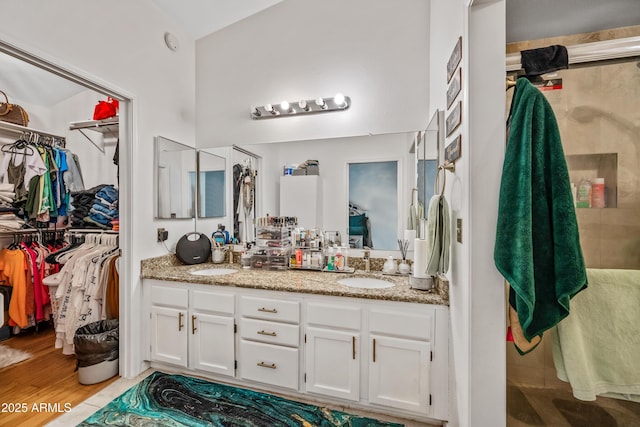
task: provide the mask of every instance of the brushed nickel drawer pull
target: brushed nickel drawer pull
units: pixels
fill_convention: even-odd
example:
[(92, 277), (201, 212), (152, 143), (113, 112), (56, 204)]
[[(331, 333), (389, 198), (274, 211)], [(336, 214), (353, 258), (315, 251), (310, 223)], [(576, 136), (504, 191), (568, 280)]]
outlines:
[(277, 309), (270, 309), (263, 307), (259, 308), (258, 307), (258, 311), (263, 312), (273, 313), (277, 313), (278, 312)]
[(277, 336), (277, 333), (275, 332), (269, 332), (262, 330), (258, 331), (257, 330), (257, 334), (271, 336)]
[(352, 359), (355, 360), (356, 358), (356, 342), (355, 344), (356, 339), (354, 335), (352, 338)]
[(276, 365), (275, 363), (269, 364), (266, 363), (261, 361), (262, 362), (257, 363), (257, 366), (273, 369), (276, 369)]
[(196, 317), (195, 315), (192, 315), (192, 334), (195, 334), (195, 332), (197, 329), (196, 325), (195, 327), (195, 322), (197, 318)]
[(376, 362), (376, 339), (373, 339), (373, 362)]
[(183, 321), (184, 314), (181, 312), (180, 311), (178, 319), (178, 323), (179, 331), (181, 331), (183, 327), (184, 326), (182, 321)]

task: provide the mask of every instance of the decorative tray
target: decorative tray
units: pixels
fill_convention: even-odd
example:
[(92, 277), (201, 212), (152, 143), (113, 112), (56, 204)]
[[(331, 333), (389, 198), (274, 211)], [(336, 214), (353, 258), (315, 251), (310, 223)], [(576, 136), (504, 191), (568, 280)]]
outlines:
[(347, 267), (342, 270), (328, 270), (325, 266), (322, 270), (322, 272), (337, 273), (354, 273), (355, 271), (355, 269), (351, 267)]

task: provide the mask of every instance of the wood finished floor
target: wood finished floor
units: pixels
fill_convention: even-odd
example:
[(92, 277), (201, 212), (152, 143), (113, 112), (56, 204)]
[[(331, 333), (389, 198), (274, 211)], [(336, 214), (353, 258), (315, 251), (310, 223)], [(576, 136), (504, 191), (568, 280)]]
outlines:
[[(28, 409), (27, 413), (13, 412), (0, 412), (0, 426), (24, 427), (42, 426), (58, 417), (65, 412), (58, 412), (56, 405), (63, 411), (67, 403), (73, 408), (120, 377), (117, 376), (98, 384), (90, 385), (82, 385), (78, 382), (75, 356), (63, 355), (61, 349), (54, 349), (55, 335), (51, 324), (41, 324), (38, 331), (28, 330), (0, 343), (4, 345), (31, 353), (32, 357), (25, 361), (0, 369), (0, 404), (4, 404), (1, 409), (10, 410), (10, 403), (26, 404)], [(35, 403), (37, 408), (42, 403), (49, 404), (49, 408), (41, 412), (32, 410)]]

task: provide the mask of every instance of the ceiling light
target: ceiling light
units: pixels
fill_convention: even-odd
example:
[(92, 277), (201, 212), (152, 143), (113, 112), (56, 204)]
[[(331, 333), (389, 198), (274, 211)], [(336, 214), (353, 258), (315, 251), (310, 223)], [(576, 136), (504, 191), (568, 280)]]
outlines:
[(347, 110), (350, 106), (350, 98), (338, 93), (336, 96), (328, 98), (304, 99), (297, 101), (297, 106), (295, 107), (288, 101), (282, 101), (276, 109), (273, 104), (266, 104), (263, 106), (251, 107), (250, 112), (251, 119), (262, 119), (295, 115), (302, 115)]

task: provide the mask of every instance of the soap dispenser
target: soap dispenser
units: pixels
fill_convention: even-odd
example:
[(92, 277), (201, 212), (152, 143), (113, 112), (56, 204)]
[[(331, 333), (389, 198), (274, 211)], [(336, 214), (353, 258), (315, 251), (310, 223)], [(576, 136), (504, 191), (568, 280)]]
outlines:
[(383, 266), (383, 272), (387, 274), (396, 274), (397, 272), (397, 265), (395, 261), (392, 256), (389, 256)]

